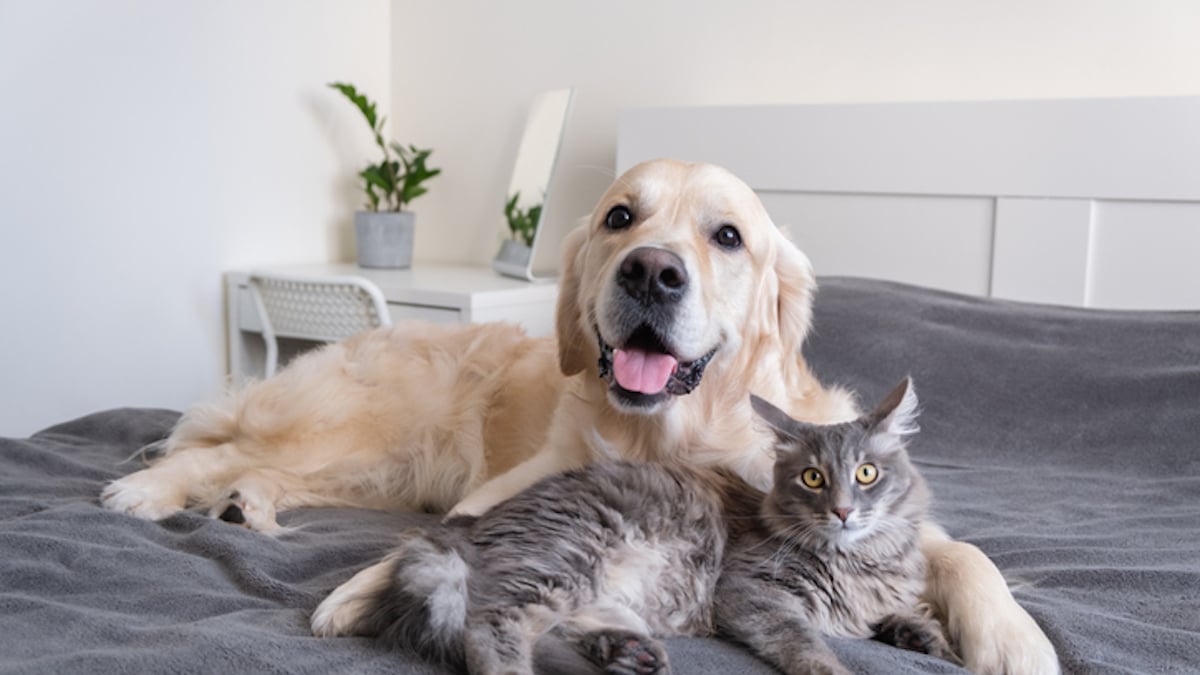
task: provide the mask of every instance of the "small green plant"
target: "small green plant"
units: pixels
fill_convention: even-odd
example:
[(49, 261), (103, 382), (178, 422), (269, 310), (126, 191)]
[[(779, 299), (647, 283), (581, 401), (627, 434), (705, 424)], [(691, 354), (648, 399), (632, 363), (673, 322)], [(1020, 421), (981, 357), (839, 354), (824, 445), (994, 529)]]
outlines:
[(512, 195), (505, 206), (505, 216), (513, 239), (522, 242), (527, 246), (532, 247), (536, 230), (538, 226), (543, 206), (541, 203), (531, 206), (526, 209), (522, 209), (516, 205), (520, 196), (519, 191)]
[(427, 160), (433, 151), (429, 149), (419, 149), (414, 145), (404, 146), (395, 142), (385, 143), (383, 136), (384, 117), (377, 116), (376, 104), (347, 83), (329, 83), (330, 87), (339, 91), (361, 111), (372, 130), (376, 144), (383, 151), (383, 161), (369, 166), (358, 174), (364, 181), (364, 189), (368, 197), (367, 208), (372, 211), (403, 211), (406, 204), (427, 192), (422, 183), (440, 174), (441, 169), (427, 167)]

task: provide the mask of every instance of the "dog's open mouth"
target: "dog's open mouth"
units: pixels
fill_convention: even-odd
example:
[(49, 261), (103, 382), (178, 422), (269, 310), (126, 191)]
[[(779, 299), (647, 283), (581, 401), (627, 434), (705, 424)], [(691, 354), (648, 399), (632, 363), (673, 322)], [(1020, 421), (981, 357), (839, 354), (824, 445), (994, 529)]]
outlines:
[(716, 352), (716, 348), (699, 358), (689, 362), (680, 362), (662, 338), (645, 324), (633, 331), (622, 347), (616, 348), (606, 343), (596, 327), (600, 350), (599, 367), (600, 376), (608, 381), (611, 387), (623, 401), (638, 406), (651, 404), (668, 397), (688, 394), (699, 385), (705, 368)]

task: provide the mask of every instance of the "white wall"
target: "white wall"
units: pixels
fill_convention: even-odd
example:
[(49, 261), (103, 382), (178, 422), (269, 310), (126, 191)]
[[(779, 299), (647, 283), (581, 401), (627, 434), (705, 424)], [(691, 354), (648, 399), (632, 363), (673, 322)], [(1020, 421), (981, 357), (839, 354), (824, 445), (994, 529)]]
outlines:
[[(322, 85), (333, 78), (357, 82), (390, 111), (393, 137), (433, 148), (444, 173), (414, 205), (418, 213), (417, 260), (487, 261), (502, 237), (501, 207), (528, 101), (537, 91), (571, 84), (579, 88), (555, 195), (547, 215), (558, 235), (588, 210), (610, 180), (618, 111), (648, 105), (1126, 96), (1200, 93), (1200, 5), (1189, 0), (968, 1), (616, 0), (601, 3), (552, 0), (327, 0), (0, 0), (0, 435), (20, 435), (75, 415), (124, 404), (184, 408), (219, 391), (225, 363), (220, 275), (229, 268), (276, 262), (351, 258), (350, 212), (360, 203), (353, 176), (372, 151), (357, 113)], [(556, 241), (541, 252), (555, 259)]]
[(938, 0), (829, 2), (825, 0), (614, 0), (609, 2), (396, 0), (393, 12), (393, 106), (397, 135), (433, 149), (445, 172), (413, 207), (418, 213), (417, 258), (487, 261), (504, 229), (499, 214), (528, 99), (538, 90), (567, 85), (579, 88), (548, 218), (560, 232), (589, 210), (611, 179), (618, 111), (627, 106), (941, 100), (1200, 94), (1200, 4), (1190, 0), (1016, 0), (1005, 2)]
[(190, 0), (0, 1), (0, 435), (24, 435), (52, 423), (105, 408), (130, 405), (181, 409), (221, 391), (225, 366), (221, 274), (232, 267), (272, 262), (345, 259), (351, 255), (350, 215), (359, 202), (352, 176), (369, 152), (370, 138), (358, 113), (323, 84), (336, 78), (356, 82), (386, 104), (391, 94), (390, 11), (388, 2)]

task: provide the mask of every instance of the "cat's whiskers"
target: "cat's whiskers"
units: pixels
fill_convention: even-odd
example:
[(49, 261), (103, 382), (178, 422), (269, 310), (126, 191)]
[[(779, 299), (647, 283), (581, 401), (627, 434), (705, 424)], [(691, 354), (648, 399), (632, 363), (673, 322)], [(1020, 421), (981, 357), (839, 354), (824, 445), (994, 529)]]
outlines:
[(729, 520), (743, 520), (756, 521), (777, 519), (782, 520), (797, 520), (797, 517), (793, 515), (781, 514), (757, 514), (755, 515), (747, 515), (743, 516), (735, 515), (726, 515), (725, 518)]
[(784, 562), (789, 559), (793, 552), (797, 549), (798, 545), (796, 540), (789, 537), (782, 540), (773, 553), (768, 556), (768, 560), (773, 564), (772, 576), (778, 578), (780, 570)]
[(822, 548), (829, 539), (821, 533), (822, 528), (819, 523), (803, 520), (798, 520), (790, 526), (781, 530), (774, 532), (771, 537), (761, 542), (760, 545), (778, 542), (776, 549), (768, 558), (773, 564), (773, 575), (778, 576), (780, 569), (784, 562), (792, 558), (795, 551), (801, 548), (812, 549)]

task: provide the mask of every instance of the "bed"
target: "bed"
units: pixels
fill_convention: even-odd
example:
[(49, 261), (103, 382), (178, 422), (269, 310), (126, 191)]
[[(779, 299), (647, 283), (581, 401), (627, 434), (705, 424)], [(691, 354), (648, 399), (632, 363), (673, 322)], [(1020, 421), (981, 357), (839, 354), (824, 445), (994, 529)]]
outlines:
[[(822, 277), (807, 355), (823, 381), (848, 385), (873, 401), (906, 374), (913, 376), (925, 410), (912, 452), (935, 492), (937, 517), (953, 535), (979, 545), (1012, 581), (1015, 595), (1041, 625), (1058, 650), (1066, 673), (1196, 672), (1200, 660), (1200, 312), (1110, 312), (1026, 304), (859, 278)], [(0, 673), (259, 672), (440, 673), (409, 655), (360, 638), (318, 639), (308, 635), (307, 616), (322, 596), (386, 550), (398, 528), (433, 516), (344, 509), (304, 509), (281, 515), (288, 533), (272, 538), (189, 512), (151, 523), (100, 509), (96, 498), (104, 482), (139, 468), (135, 450), (168, 434), (178, 411), (119, 408), (68, 421), (25, 438), (0, 440)], [(677, 673), (770, 673), (770, 669), (740, 648), (712, 639), (671, 639), (668, 644)], [(833, 646), (856, 673), (961, 672), (950, 665), (872, 642), (841, 640)], [(544, 672), (585, 673), (576, 663), (546, 660)]]
[(618, 133), (617, 172), (643, 160), (664, 157), (712, 162), (730, 169), (757, 191), (776, 223), (786, 227), (823, 273), (885, 279), (975, 295), (1074, 306), (1122, 309), (1200, 309), (1200, 268), (1194, 262), (1200, 241), (1200, 165), (1200, 97), (637, 108), (622, 112)]

